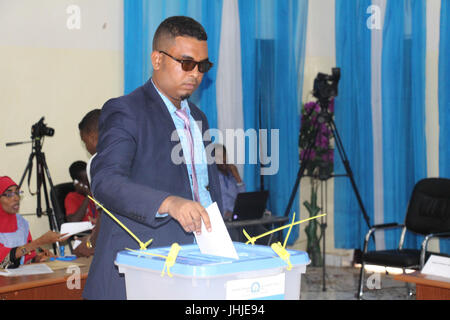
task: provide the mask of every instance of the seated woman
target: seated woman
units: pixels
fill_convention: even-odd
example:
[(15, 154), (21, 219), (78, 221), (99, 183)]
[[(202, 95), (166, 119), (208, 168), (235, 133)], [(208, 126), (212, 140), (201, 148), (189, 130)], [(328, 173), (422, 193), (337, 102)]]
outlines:
[(219, 178), (222, 195), (222, 203), (224, 208), (224, 212), (222, 213), (224, 220), (231, 220), (232, 218), (235, 201), (239, 193), (245, 192), (245, 185), (242, 180), (239, 174), (238, 170), (236, 166), (227, 162), (227, 158), (226, 149), (224, 145), (215, 143), (214, 147), (216, 164), (219, 172)]
[[(53, 256), (47, 249), (41, 249), (40, 246), (65, 240), (61, 234), (51, 231), (49, 231), (37, 239), (33, 241), (29, 229), (29, 224), (21, 215), (17, 214), (20, 207), (20, 193), (19, 188), (15, 182), (7, 176), (0, 177), (0, 268), (16, 268), (21, 264), (33, 262), (42, 262)], [(38, 254), (36, 250), (40, 251)]]
[(95, 225), (98, 214), (95, 204), (86, 196), (91, 194), (89, 187), (89, 183), (86, 170), (86, 162), (82, 161), (76, 161), (70, 166), (69, 171), (70, 175), (74, 182), (75, 191), (68, 193), (65, 199), (65, 203), (66, 217), (68, 222), (90, 221)]
[[(236, 199), (239, 193), (246, 192), (246, 188), (244, 183), (239, 174), (237, 167), (233, 164), (227, 162), (227, 153), (224, 145), (216, 143), (214, 146), (215, 161), (219, 172), (219, 179), (222, 196), (222, 203), (225, 211), (222, 214), (225, 221), (229, 221), (233, 220), (233, 212)], [(247, 239), (243, 236), (242, 228), (230, 228), (228, 231), (232, 240), (240, 242), (246, 242)], [(245, 227), (246, 231), (253, 235), (257, 235), (262, 234), (268, 231), (264, 226), (258, 224), (256, 225), (250, 225)], [(267, 245), (266, 239), (258, 239), (255, 243)]]

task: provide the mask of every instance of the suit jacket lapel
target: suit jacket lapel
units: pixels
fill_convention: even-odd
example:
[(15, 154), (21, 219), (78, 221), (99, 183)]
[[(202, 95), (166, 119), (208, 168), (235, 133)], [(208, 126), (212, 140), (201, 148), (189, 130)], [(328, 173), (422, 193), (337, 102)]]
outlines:
[[(173, 150), (177, 145), (181, 143), (174, 123), (172, 117), (168, 111), (167, 107), (152, 83), (150, 78), (144, 85), (144, 90), (148, 99), (148, 106), (151, 108), (155, 108), (155, 112), (161, 120), (161, 130), (168, 130), (168, 136), (172, 137), (173, 134), (177, 135), (178, 139), (174, 141), (170, 140), (167, 142), (171, 144), (171, 150)], [(191, 190), (187, 167), (183, 151), (181, 151), (184, 160), (180, 166), (182, 171), (182, 177), (184, 185)], [(189, 193), (192, 198), (191, 192)]]

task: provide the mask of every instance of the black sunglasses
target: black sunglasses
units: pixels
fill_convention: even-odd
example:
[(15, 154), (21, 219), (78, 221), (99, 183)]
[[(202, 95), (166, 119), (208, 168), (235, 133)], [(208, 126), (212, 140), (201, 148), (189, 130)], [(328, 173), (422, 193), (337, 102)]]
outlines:
[(180, 63), (182, 67), (182, 70), (187, 71), (185, 72), (192, 71), (198, 64), (198, 69), (200, 73), (205, 73), (209, 71), (213, 65), (214, 64), (207, 59), (206, 59), (199, 62), (192, 60), (184, 60), (178, 59), (163, 51), (158, 51), (168, 56), (174, 60)]

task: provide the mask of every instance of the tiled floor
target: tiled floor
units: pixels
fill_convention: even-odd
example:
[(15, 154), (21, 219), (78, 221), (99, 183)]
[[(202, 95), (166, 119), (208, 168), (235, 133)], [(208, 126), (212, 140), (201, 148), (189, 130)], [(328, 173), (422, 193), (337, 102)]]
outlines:
[[(301, 300), (356, 300), (356, 295), (359, 279), (359, 275), (360, 269), (353, 267), (335, 267), (327, 266), (325, 270), (326, 271), (325, 284), (326, 291), (323, 291), (323, 269), (316, 267), (307, 267), (306, 273), (302, 275), (301, 282)], [(392, 275), (388, 275), (380, 273), (375, 274), (371, 272), (366, 272), (365, 279), (365, 287), (363, 299), (368, 300), (402, 300), (415, 299), (414, 295), (408, 299), (407, 291), (407, 287), (405, 283), (394, 280)], [(370, 291), (366, 285), (367, 279), (374, 275), (369, 282), (369, 287), (374, 288)], [(413, 293), (416, 287), (412, 285)]]

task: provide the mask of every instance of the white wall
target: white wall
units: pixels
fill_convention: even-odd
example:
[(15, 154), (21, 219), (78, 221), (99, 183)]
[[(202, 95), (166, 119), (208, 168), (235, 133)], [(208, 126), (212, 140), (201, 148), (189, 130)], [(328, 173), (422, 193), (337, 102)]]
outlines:
[[(95, 108), (100, 108), (107, 99), (121, 95), (123, 91), (123, 0), (0, 0), (0, 164), (0, 175), (10, 175), (18, 184), (25, 168), (32, 146), (28, 144), (11, 147), (4, 147), (6, 142), (26, 141), (30, 139), (31, 126), (44, 116), (48, 126), (55, 129), (55, 136), (45, 138), (43, 148), (54, 184), (70, 181), (68, 169), (72, 162), (78, 160), (87, 161), (89, 157), (79, 137), (78, 123), (87, 112)], [(22, 188), (25, 192), (20, 211), (29, 222), (33, 237), (38, 237), (49, 229), (49, 225), (47, 216), (36, 217), (36, 197), (30, 196), (25, 181)], [(81, 23), (79, 29), (68, 29), (67, 22), (77, 21), (73, 11), (66, 12), (71, 4), (77, 6)], [(33, 171), (31, 190), (35, 192), (35, 183), (36, 171), (34, 166)], [(44, 198), (42, 198), (42, 209), (46, 209)]]

